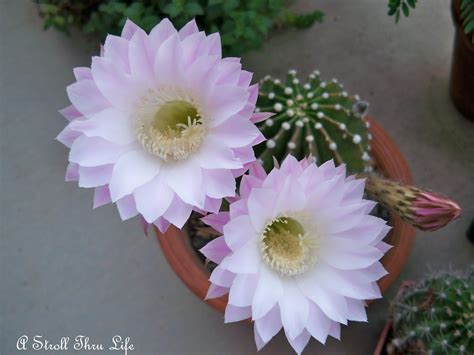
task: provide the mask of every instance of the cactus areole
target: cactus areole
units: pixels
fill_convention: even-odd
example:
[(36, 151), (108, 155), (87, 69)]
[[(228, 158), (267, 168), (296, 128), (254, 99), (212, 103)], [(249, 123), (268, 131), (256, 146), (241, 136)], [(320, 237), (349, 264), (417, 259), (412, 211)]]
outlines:
[(349, 95), (335, 78), (328, 82), (321, 80), (319, 71), (315, 71), (309, 75), (308, 83), (301, 83), (296, 74), (296, 70), (289, 70), (286, 82), (267, 76), (262, 80), (257, 104), (257, 110), (264, 111), (272, 111), (276, 114), (260, 123), (259, 128), (268, 140), (256, 147), (256, 154), (264, 166), (265, 170), (269, 171), (273, 166), (273, 156), (279, 163), (290, 153), (298, 159), (310, 156), (318, 165), (332, 159), (338, 164), (346, 163), (349, 173), (366, 172), (372, 171), (372, 161), (370, 153), (370, 141), (372, 137), (368, 131), (369, 123), (364, 117), (367, 111), (368, 105), (365, 101), (361, 101), (358, 95)]

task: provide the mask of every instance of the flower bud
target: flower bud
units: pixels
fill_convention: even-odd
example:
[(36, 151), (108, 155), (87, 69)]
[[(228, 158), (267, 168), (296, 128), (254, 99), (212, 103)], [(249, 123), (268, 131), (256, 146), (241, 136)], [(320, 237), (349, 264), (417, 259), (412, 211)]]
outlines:
[(461, 212), (461, 208), (453, 201), (439, 194), (412, 186), (405, 185), (376, 176), (368, 176), (366, 181), (365, 192), (402, 219), (421, 230), (432, 231), (442, 228), (454, 219), (458, 218)]

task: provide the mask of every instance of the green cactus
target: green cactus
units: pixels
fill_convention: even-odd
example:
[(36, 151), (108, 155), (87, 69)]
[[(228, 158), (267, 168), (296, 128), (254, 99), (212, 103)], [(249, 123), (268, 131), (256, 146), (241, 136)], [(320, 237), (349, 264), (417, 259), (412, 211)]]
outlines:
[(460, 275), (446, 273), (442, 275), (430, 278), (418, 283), (411, 283), (404, 285), (393, 303), (393, 338), (387, 346), (387, 354), (474, 354), (474, 267), (464, 274)]
[(268, 140), (256, 147), (256, 153), (267, 171), (273, 167), (273, 156), (280, 162), (290, 153), (299, 159), (310, 156), (319, 164), (333, 158), (337, 164), (345, 163), (349, 173), (368, 172), (372, 171), (372, 160), (370, 154), (370, 141), (372, 137), (368, 131), (369, 124), (364, 117), (368, 107), (367, 103), (360, 100), (357, 95), (351, 96), (346, 92), (336, 79), (326, 82), (321, 80), (319, 71), (315, 71), (309, 75), (309, 80), (306, 84), (302, 85), (296, 75), (296, 70), (290, 70), (285, 84), (268, 76), (262, 80), (257, 104), (257, 111), (273, 111), (275, 115), (259, 124), (260, 129)]

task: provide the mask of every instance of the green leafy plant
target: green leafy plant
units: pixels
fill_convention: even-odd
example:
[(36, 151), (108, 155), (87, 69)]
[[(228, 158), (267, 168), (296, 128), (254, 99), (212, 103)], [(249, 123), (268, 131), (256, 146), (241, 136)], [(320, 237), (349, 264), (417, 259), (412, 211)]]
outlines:
[(273, 26), (288, 26), (298, 28), (306, 28), (315, 23), (323, 21), (323, 13), (317, 10), (304, 14), (295, 14), (286, 8), (284, 0), (151, 0), (85, 0), (81, 1), (67, 0), (35, 0), (39, 4), (40, 14), (44, 17), (44, 28), (53, 28), (68, 33), (73, 26), (84, 32), (97, 34), (103, 38), (108, 34), (119, 34), (127, 18), (131, 20), (144, 29), (148, 31), (164, 17), (169, 17), (176, 27), (181, 27), (194, 17), (200, 28), (209, 33), (218, 31), (221, 35), (224, 52), (228, 55), (238, 55), (246, 51), (259, 48), (262, 44), (265, 37)]
[(461, 10), (461, 19), (465, 35), (466, 34), (467, 35), (471, 34), (472, 38), (472, 42), (474, 43), (474, 0), (462, 0), (460, 8)]
[(400, 18), (400, 15), (402, 12), (405, 17), (408, 17), (410, 12), (410, 8), (415, 9), (417, 1), (418, 0), (389, 0), (388, 6), (389, 8), (388, 15), (391, 16), (395, 16), (395, 22), (398, 23)]
[[(472, 41), (474, 44), (474, 0), (461, 0), (460, 4), (461, 16), (461, 20), (464, 32), (467, 35), (472, 35)], [(406, 17), (408, 17), (410, 13), (410, 9), (416, 9), (417, 0), (389, 0), (388, 5), (388, 16), (395, 16), (395, 22), (398, 23), (402, 14)]]
[(292, 154), (298, 159), (310, 156), (319, 164), (332, 159), (338, 164), (345, 163), (349, 172), (354, 173), (371, 171), (370, 144), (371, 136), (368, 131), (369, 124), (364, 117), (369, 105), (356, 95), (349, 95), (336, 79), (327, 82), (321, 79), (319, 71), (315, 71), (309, 75), (309, 81), (303, 85), (297, 77), (295, 70), (290, 70), (285, 82), (267, 76), (261, 82), (257, 104), (258, 110), (275, 112), (275, 115), (260, 123), (259, 127), (267, 140), (256, 147), (256, 153), (268, 172), (273, 166), (273, 158), (281, 163), (288, 154)]
[(465, 274), (447, 273), (431, 277), (418, 283), (406, 283), (397, 296), (393, 304), (393, 337), (387, 348), (387, 354), (474, 354), (474, 269), (472, 266)]

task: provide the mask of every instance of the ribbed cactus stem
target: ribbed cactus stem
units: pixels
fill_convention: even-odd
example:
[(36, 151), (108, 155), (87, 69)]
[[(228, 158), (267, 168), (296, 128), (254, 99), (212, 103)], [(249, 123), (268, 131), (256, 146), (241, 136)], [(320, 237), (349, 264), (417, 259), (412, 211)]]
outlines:
[(418, 283), (410, 283), (404, 285), (393, 303), (393, 339), (387, 347), (387, 354), (474, 354), (474, 269), (472, 266), (465, 274), (451, 274), (447, 273), (433, 277)]
[[(289, 153), (300, 159), (311, 156), (320, 163), (333, 159), (339, 164), (345, 163), (349, 172), (372, 171), (372, 161), (370, 157), (370, 143), (371, 137), (368, 131), (368, 123), (364, 117), (367, 110), (368, 104), (364, 102), (356, 95), (350, 96), (336, 79), (327, 82), (320, 79), (319, 71), (315, 71), (309, 75), (309, 81), (302, 85), (294, 70), (290, 70), (285, 83), (267, 76), (261, 83), (257, 105), (259, 110), (276, 112), (273, 117), (264, 122), (260, 123), (259, 127), (268, 141), (256, 147), (256, 153), (263, 163), (266, 170), (273, 168), (273, 155), (281, 162)], [(289, 133), (283, 135), (280, 131), (281, 127)]]

